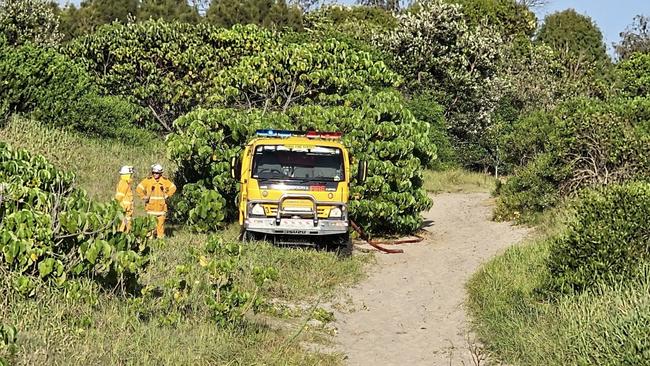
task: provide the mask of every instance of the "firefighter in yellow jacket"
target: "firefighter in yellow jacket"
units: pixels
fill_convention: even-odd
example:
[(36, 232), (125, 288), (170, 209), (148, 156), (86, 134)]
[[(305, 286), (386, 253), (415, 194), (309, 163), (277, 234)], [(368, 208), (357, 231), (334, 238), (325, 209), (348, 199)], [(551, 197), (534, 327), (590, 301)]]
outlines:
[(145, 211), (150, 215), (155, 216), (157, 219), (156, 238), (161, 238), (165, 236), (164, 225), (167, 212), (167, 205), (166, 200), (174, 194), (176, 190), (176, 186), (168, 179), (162, 176), (163, 168), (159, 163), (152, 166), (151, 177), (145, 179), (137, 186), (136, 191), (141, 199), (143, 199), (145, 204)]
[(131, 221), (133, 216), (134, 206), (132, 186), (131, 187), (132, 182), (133, 166), (122, 166), (119, 172), (120, 178), (116, 189), (115, 198), (118, 202), (124, 211), (124, 218), (119, 230), (122, 231), (129, 231), (131, 227)]

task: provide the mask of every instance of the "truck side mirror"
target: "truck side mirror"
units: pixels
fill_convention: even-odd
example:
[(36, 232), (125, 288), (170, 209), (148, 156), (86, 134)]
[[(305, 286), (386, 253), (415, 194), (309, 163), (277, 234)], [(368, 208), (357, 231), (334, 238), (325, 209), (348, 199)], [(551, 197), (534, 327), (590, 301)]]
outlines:
[(357, 183), (362, 183), (366, 181), (368, 168), (367, 165), (367, 161), (363, 160), (360, 160), (359, 163), (357, 175)]
[(231, 177), (237, 180), (241, 179), (241, 162), (237, 157), (233, 157), (231, 160)]

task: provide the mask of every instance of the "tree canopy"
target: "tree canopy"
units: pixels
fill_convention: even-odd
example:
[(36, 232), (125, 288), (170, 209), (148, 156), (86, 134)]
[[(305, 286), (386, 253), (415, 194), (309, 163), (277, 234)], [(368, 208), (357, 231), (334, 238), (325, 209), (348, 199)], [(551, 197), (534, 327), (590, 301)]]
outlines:
[(608, 58), (602, 34), (600, 30), (590, 17), (580, 14), (573, 9), (569, 9), (551, 14), (545, 18), (543, 23), (537, 35), (537, 40), (548, 45), (558, 52), (572, 55), (572, 56), (590, 61), (602, 61)]
[(29, 42), (44, 45), (53, 45), (61, 41), (62, 35), (59, 30), (59, 23), (54, 11), (47, 1), (43, 0), (0, 0), (0, 34), (4, 35), (6, 43), (13, 45), (19, 45)]
[(288, 5), (285, 0), (212, 0), (206, 14), (206, 20), (213, 24), (225, 27), (230, 27), (236, 24), (254, 24), (272, 28), (290, 28), (296, 30), (302, 29), (302, 11), (297, 7), (293, 5)]
[(191, 23), (195, 23), (199, 21), (199, 14), (197, 9), (193, 7), (185, 0), (142, 0), (137, 11), (137, 15), (138, 19), (146, 20), (151, 18), (156, 19), (163, 19), (167, 21), (178, 21)]
[(526, 6), (514, 0), (446, 0), (450, 3), (454, 3), (462, 5), (462, 11), (465, 16), (467, 22), (472, 26), (477, 26), (484, 23), (488, 26), (498, 30), (503, 36), (515, 36), (520, 35), (530, 37), (535, 33), (537, 20), (535, 14)]

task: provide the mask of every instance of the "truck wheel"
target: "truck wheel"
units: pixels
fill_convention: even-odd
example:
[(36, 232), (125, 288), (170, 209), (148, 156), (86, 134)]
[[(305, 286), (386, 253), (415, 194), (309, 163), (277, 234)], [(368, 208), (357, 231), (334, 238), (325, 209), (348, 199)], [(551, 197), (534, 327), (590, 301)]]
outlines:
[(338, 236), (337, 241), (336, 243), (338, 248), (337, 247), (338, 252), (341, 257), (349, 257), (352, 255), (353, 247), (353, 243), (348, 232), (347, 234), (342, 234)]
[(246, 230), (242, 228), (240, 232), (240, 240), (245, 243), (248, 243), (256, 240), (256, 237), (254, 233), (250, 231)]

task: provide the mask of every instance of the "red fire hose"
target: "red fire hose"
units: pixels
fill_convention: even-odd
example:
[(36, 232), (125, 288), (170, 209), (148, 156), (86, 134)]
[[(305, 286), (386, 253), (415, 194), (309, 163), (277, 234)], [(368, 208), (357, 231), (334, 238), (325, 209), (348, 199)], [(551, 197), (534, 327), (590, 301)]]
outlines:
[(424, 238), (418, 235), (413, 235), (417, 238), (411, 239), (403, 239), (391, 241), (379, 241), (371, 240), (368, 235), (364, 232), (362, 228), (354, 222), (355, 221), (350, 220), (351, 227), (358, 233), (363, 240), (373, 247), (382, 252), (390, 254), (396, 254), (405, 252), (401, 249), (390, 249), (380, 246), (383, 245), (395, 245), (411, 243), (416, 243), (420, 242), (424, 240)]

